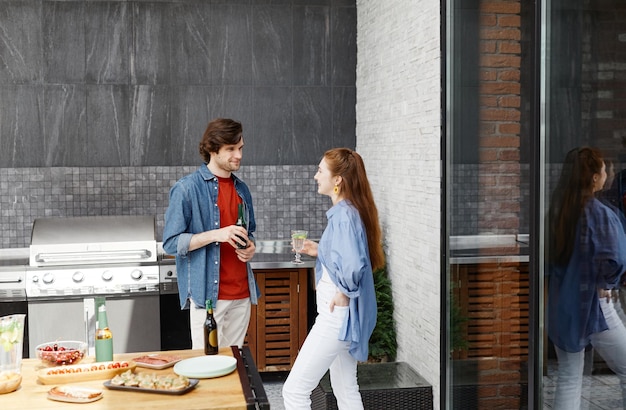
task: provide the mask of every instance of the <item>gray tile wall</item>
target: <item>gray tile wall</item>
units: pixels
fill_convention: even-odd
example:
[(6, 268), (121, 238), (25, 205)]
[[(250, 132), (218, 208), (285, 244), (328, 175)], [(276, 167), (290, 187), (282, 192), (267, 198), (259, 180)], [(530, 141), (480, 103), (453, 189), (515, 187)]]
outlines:
[[(179, 167), (99, 167), (19, 168), (0, 168), (0, 248), (20, 248), (29, 246), (32, 224), (35, 218), (98, 215), (155, 215), (157, 223), (157, 240), (162, 240), (164, 213), (167, 207), (169, 190), (173, 183), (185, 174), (196, 171), (197, 166)], [(252, 192), (257, 224), (256, 238), (261, 240), (288, 239), (290, 229), (308, 229), (310, 238), (319, 238), (326, 223), (325, 211), (332, 205), (328, 197), (319, 195), (313, 177), (317, 166), (282, 166), (243, 166), (237, 174), (248, 184)]]

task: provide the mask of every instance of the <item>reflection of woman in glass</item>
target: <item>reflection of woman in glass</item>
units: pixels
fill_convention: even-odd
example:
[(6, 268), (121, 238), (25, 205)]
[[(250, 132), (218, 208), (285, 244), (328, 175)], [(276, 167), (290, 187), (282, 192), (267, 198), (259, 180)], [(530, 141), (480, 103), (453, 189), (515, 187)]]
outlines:
[(549, 216), (549, 247), (547, 256), (549, 263), (548, 334), (556, 349), (558, 360), (558, 379), (553, 409), (580, 409), (582, 388), (585, 347), (590, 344), (604, 359), (609, 367), (619, 376), (624, 405), (626, 405), (626, 329), (616, 313), (611, 297), (611, 290), (618, 287), (622, 274), (626, 268), (626, 233), (616, 213), (600, 201), (595, 196), (603, 187), (607, 177), (605, 164), (600, 152), (594, 148), (585, 147), (572, 150), (567, 155), (559, 181), (553, 195)]

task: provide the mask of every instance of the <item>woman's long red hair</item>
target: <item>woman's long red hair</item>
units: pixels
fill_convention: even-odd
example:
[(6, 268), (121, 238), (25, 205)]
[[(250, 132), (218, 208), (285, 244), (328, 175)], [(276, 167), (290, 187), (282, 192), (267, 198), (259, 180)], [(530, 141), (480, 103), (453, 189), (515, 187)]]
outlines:
[(373, 270), (383, 267), (385, 262), (385, 257), (382, 244), (382, 235), (377, 210), (362, 158), (359, 154), (352, 150), (345, 148), (336, 148), (328, 151), (324, 154), (324, 158), (332, 175), (342, 177), (342, 182), (339, 187), (344, 198), (348, 200), (355, 206), (359, 213), (365, 227), (368, 243), (370, 258)]

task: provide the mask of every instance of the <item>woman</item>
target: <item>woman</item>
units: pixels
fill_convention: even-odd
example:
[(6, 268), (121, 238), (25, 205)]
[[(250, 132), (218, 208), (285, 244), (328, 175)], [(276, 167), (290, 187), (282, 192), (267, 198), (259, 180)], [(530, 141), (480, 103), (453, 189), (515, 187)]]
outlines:
[(329, 368), (332, 387), (339, 409), (363, 409), (356, 373), (358, 361), (367, 361), (369, 340), (376, 323), (377, 308), (372, 270), (383, 266), (384, 260), (378, 216), (362, 159), (359, 154), (349, 149), (339, 148), (330, 150), (325, 153), (314, 178), (318, 185), (318, 193), (329, 196), (333, 205), (327, 213), (328, 223), (318, 244), (310, 240), (306, 241), (303, 253), (317, 257), (316, 270), (316, 295), (318, 316), (302, 347), (283, 387), (283, 396), (286, 410), (309, 409), (311, 405), (310, 394)]
[(596, 194), (603, 189), (607, 176), (606, 167), (601, 154), (597, 149), (584, 147), (572, 150), (567, 155), (550, 207), (548, 252), (549, 270), (548, 334), (555, 347), (558, 360), (558, 378), (554, 404), (555, 409), (580, 409), (582, 388), (585, 348), (590, 344), (604, 359), (608, 365), (619, 377), (624, 403), (626, 398), (626, 329), (617, 315), (610, 291), (617, 288), (626, 266), (626, 234), (618, 216), (612, 209), (596, 198)]

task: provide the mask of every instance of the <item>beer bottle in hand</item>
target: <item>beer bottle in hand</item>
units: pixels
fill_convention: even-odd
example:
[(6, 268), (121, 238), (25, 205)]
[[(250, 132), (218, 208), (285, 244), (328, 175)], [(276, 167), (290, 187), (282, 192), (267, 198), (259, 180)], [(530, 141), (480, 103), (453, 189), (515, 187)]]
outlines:
[(204, 323), (204, 351), (206, 355), (214, 355), (218, 353), (218, 344), (217, 325), (213, 315), (212, 301), (210, 299), (206, 301), (206, 311), (207, 309), (206, 319)]
[[(240, 226), (244, 228), (247, 228), (247, 224), (246, 222), (243, 203), (239, 203), (241, 204), (238, 204), (238, 218), (236, 224), (238, 226)], [(238, 240), (237, 243), (237, 247), (240, 249), (244, 249), (248, 247), (249, 245), (246, 239), (238, 235), (236, 235), (245, 245), (240, 244)]]

